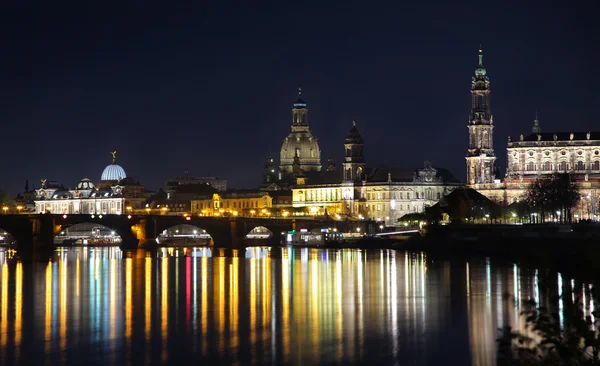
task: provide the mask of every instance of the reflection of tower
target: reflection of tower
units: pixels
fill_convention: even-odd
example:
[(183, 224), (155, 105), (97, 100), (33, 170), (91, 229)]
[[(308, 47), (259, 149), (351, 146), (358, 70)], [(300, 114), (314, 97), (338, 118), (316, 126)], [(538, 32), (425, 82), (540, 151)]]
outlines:
[(475, 76), (472, 81), (471, 91), (472, 97), (472, 105), (469, 124), (469, 149), (466, 157), (467, 165), (467, 184), (470, 185), (488, 183), (493, 183), (496, 171), (495, 164), (496, 159), (493, 147), (493, 118), (490, 107), (490, 81), (486, 74), (486, 70), (483, 65), (483, 56), (481, 48), (479, 51), (479, 63), (475, 71)]

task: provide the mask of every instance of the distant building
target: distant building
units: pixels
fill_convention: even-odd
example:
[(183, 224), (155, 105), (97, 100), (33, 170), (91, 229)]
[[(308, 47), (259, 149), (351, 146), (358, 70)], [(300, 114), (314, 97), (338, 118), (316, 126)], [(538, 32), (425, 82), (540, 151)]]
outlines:
[[(231, 190), (226, 192), (219, 192), (203, 198), (196, 198), (191, 201), (191, 208), (192, 214), (204, 216), (256, 216), (265, 215), (268, 209), (268, 214), (271, 215), (272, 199), (268, 192), (257, 190)], [(264, 208), (265, 212), (261, 212)]]
[(142, 209), (146, 193), (145, 188), (131, 177), (127, 177), (123, 168), (116, 164), (116, 152), (112, 152), (113, 158), (112, 163), (105, 168), (97, 185), (87, 178), (82, 179), (74, 188), (68, 189), (56, 182), (43, 179), (41, 188), (35, 190), (35, 212), (59, 214), (124, 214), (130, 211)]
[(192, 185), (208, 185), (214, 188), (219, 191), (227, 191), (227, 180), (216, 177), (190, 177), (187, 172), (185, 176), (176, 177), (165, 182), (166, 193), (173, 194), (178, 190), (178, 187)]
[(292, 207), (306, 209), (308, 214), (319, 215), (328, 215), (341, 219), (345, 218), (368, 219), (379, 221), (391, 226), (395, 225), (398, 219), (407, 213), (424, 212), (425, 208), (433, 205), (441, 198), (455, 189), (464, 186), (447, 169), (434, 168), (428, 161), (422, 169), (409, 169), (392, 167), (368, 168), (364, 155), (364, 141), (354, 122), (345, 140), (345, 156), (341, 171), (336, 169), (332, 163), (327, 171), (296, 175), (296, 183), (292, 188)]
[(479, 49), (479, 63), (476, 69), (471, 88), (472, 102), (469, 125), (469, 147), (467, 155), (467, 186), (475, 189), (489, 198), (506, 205), (514, 203), (523, 198), (531, 182), (539, 178), (544, 179), (556, 173), (569, 173), (574, 181), (578, 183), (582, 194), (580, 204), (574, 211), (575, 218), (584, 219), (598, 219), (598, 201), (600, 197), (600, 132), (543, 132), (537, 113), (530, 133), (520, 135), (516, 140), (509, 136), (506, 149), (507, 159), (506, 175), (500, 179), (495, 163), (496, 157), (493, 147), (493, 117), (490, 110), (490, 82), (482, 61), (482, 51)]

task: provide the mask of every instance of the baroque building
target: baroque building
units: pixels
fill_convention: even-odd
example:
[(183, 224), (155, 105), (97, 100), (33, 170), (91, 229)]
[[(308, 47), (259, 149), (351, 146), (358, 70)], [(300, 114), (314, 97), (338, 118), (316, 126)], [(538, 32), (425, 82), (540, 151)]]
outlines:
[(382, 222), (389, 226), (394, 226), (401, 217), (410, 213), (423, 212), (425, 208), (434, 205), (440, 198), (463, 185), (446, 170), (432, 167), (428, 161), (422, 169), (411, 169), (392, 167), (382, 167), (368, 168), (364, 155), (364, 140), (354, 121), (344, 143), (345, 156), (342, 170), (332, 169), (305, 177), (298, 178), (292, 189), (292, 204), (294, 208), (304, 208), (314, 215), (329, 215), (339, 219), (347, 218), (360, 219), (368, 219)]
[(308, 172), (317, 171), (321, 170), (320, 150), (317, 138), (312, 135), (308, 122), (308, 110), (306, 102), (302, 99), (301, 90), (299, 90), (298, 98), (293, 105), (292, 112), (292, 124), (290, 134), (284, 139), (280, 153), (280, 175), (301, 175)]
[(496, 177), (496, 158), (493, 146), (493, 115), (491, 114), (490, 99), (490, 81), (487, 75), (487, 71), (483, 65), (483, 53), (481, 47), (479, 50), (479, 62), (472, 80), (471, 87), (471, 109), (468, 126), (469, 132), (469, 148), (466, 156), (467, 170), (467, 184), (470, 186), (475, 186), (480, 184), (493, 183)]
[(116, 164), (116, 152), (111, 152), (113, 157), (112, 163), (105, 168), (97, 185), (87, 178), (81, 180), (74, 189), (68, 189), (53, 182), (49, 182), (45, 179), (41, 180), (41, 188), (35, 190), (35, 212), (42, 213), (49, 212), (53, 214), (122, 214), (141, 209), (145, 199), (145, 188), (131, 177), (127, 177), (123, 168)]
[(471, 85), (472, 102), (469, 126), (469, 147), (467, 155), (467, 186), (475, 189), (494, 201), (507, 205), (517, 202), (523, 198), (530, 184), (537, 179), (547, 178), (556, 173), (569, 173), (574, 181), (579, 185), (582, 193), (580, 203), (574, 211), (575, 219), (598, 219), (598, 205), (600, 190), (600, 132), (581, 131), (565, 132), (543, 132), (537, 111), (530, 134), (521, 134), (516, 140), (509, 136), (506, 148), (507, 160), (506, 173), (503, 179), (497, 179), (498, 173), (495, 164), (496, 157), (493, 147), (493, 117), (490, 111), (490, 85), (486, 70), (483, 66), (482, 49), (479, 49), (479, 62)]

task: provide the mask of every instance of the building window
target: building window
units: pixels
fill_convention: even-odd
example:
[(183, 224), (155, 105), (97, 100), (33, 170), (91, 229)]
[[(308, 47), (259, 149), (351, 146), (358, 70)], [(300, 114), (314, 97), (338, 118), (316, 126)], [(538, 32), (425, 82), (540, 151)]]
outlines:
[(385, 201), (386, 197), (386, 194), (384, 193), (382, 193), (382, 197)]
[(600, 161), (596, 161), (592, 163), (591, 168), (593, 170), (600, 170)]
[(535, 170), (535, 166), (533, 162), (528, 162), (526, 166), (526, 170), (529, 171), (533, 171)]
[(400, 193), (399, 195), (399, 199), (401, 199), (402, 201), (403, 197), (403, 193)]
[(419, 199), (419, 193), (417, 192), (415, 192), (415, 199)]
[(436, 196), (437, 200), (440, 200), (441, 199), (441, 195), (440, 192), (437, 192)]
[(380, 200), (381, 198), (381, 193), (379, 192), (377, 192), (377, 200)]
[(379, 204), (377, 204), (377, 211), (381, 211), (381, 205)]
[(562, 171), (567, 171), (568, 169), (568, 163), (565, 161), (561, 161), (563, 162), (560, 162), (559, 166), (559, 170)]
[(543, 170), (546, 171), (551, 171), (552, 169), (552, 165), (550, 161), (546, 161), (543, 165)]
[(410, 200), (410, 193), (407, 193), (406, 195), (406, 199), (409, 200)]
[(578, 161), (576, 165), (576, 170), (583, 170), (585, 169), (585, 165), (582, 161)]

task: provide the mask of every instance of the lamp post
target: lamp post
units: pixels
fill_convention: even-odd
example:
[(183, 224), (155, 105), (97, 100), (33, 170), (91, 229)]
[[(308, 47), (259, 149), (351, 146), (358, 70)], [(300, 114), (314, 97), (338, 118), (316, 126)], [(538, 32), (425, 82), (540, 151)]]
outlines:
[(512, 215), (513, 220), (513, 224), (516, 224), (516, 213), (513, 212)]
[(380, 224), (382, 225), (379, 225), (380, 231), (382, 234), (384, 226), (385, 225)]
[(7, 206), (3, 206), (2, 209), (3, 210), (5, 215), (7, 214), (8, 208)]
[(19, 214), (20, 214), (22, 209), (23, 209), (23, 206), (19, 205), (15, 208), (17, 208)]

